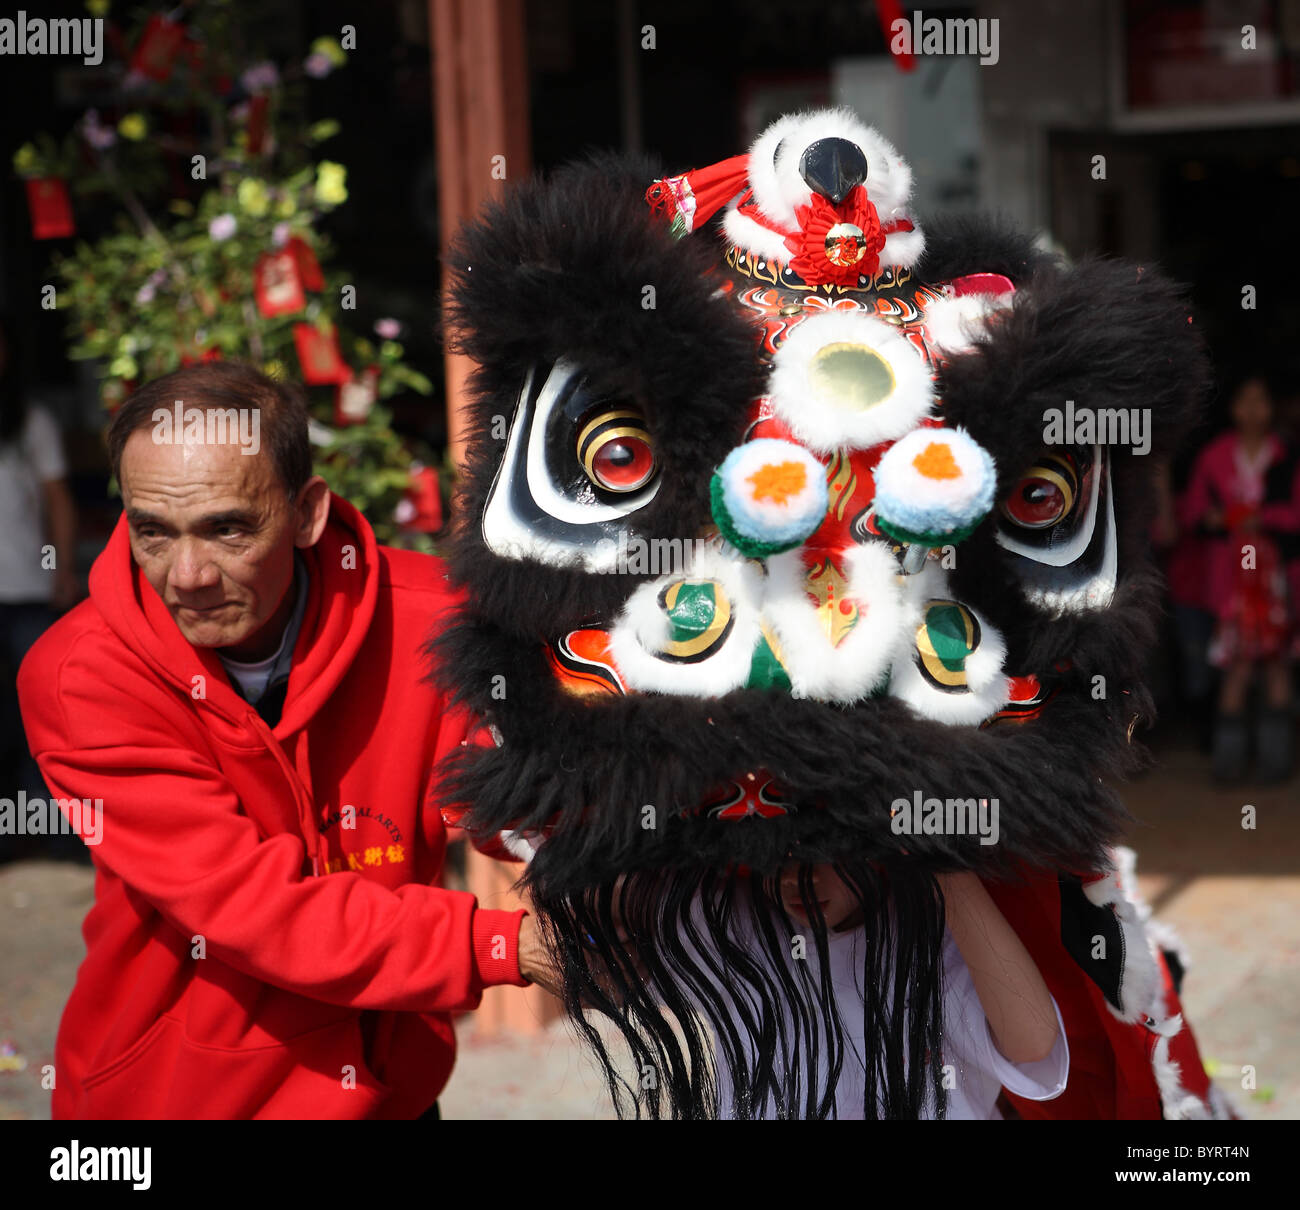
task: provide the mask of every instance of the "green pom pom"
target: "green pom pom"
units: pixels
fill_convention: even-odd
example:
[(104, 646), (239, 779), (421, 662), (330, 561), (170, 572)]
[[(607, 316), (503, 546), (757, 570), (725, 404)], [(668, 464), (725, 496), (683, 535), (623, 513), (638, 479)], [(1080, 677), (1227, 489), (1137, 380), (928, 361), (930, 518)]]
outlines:
[(765, 558), (794, 548), (802, 544), (802, 539), (782, 542), (771, 542), (746, 536), (737, 529), (730, 513), (725, 504), (723, 483), (720, 474), (715, 470), (711, 479), (710, 490), (713, 518), (724, 538), (743, 555), (752, 558)]
[(971, 535), (980, 522), (948, 532), (923, 532), (909, 530), (901, 526), (892, 524), (877, 514), (875, 520), (878, 530), (897, 541), (905, 544), (932, 547), (958, 543)]

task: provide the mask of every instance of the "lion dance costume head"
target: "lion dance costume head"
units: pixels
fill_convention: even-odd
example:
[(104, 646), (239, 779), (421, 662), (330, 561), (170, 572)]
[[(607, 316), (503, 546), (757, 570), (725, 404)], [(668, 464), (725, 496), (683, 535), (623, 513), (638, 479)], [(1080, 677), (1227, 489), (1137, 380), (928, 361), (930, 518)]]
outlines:
[[(494, 742), (467, 750), (445, 784), (448, 816), (474, 832), (532, 838), (536, 850), (524, 876), (565, 977), (567, 1008), (605, 1064), (612, 1091), (653, 1115), (710, 1116), (721, 1063), (742, 1106), (774, 1102), (787, 1117), (828, 1114), (834, 1091), (790, 1074), (844, 1054), (846, 1027), (813, 978), (792, 975), (781, 951), (805, 934), (814, 971), (827, 933), (810, 871), (833, 865), (862, 913), (868, 1116), (915, 1117), (939, 1076), (941, 903), (934, 872), (967, 869), (981, 876), (1036, 958), (1074, 1036), (1089, 1032), (1119, 1057), (1110, 1077), (1073, 1074), (1065, 1114), (1160, 1116), (1173, 1100), (1209, 1112), (1191, 1049), (1166, 965), (1121, 889), (1113, 851), (1127, 816), (1108, 780), (1137, 766), (1132, 732), (1153, 713), (1140, 673), (1155, 631), (1157, 590), (1143, 542), (1153, 457), (1115, 440), (1117, 418), (1148, 422), (1152, 456), (1171, 448), (1194, 415), (1205, 372), (1198, 337), (1177, 290), (1150, 268), (1100, 259), (1066, 266), (1002, 224), (914, 216), (909, 169), (889, 142), (844, 110), (783, 117), (742, 156), (675, 178), (609, 155), (522, 185), (465, 229), (451, 253), (453, 331), (478, 366), (452, 573), (468, 590), (457, 619), (434, 639), (455, 692), (490, 722)], [(584, 1007), (616, 1021), (645, 1080), (623, 1083)], [(794, 877), (804, 898), (796, 920), (778, 884)], [(1116, 942), (1102, 962), (1087, 943), (1100, 932)], [(735, 914), (747, 915), (751, 943), (736, 943)], [(975, 836), (962, 820), (996, 821)]]

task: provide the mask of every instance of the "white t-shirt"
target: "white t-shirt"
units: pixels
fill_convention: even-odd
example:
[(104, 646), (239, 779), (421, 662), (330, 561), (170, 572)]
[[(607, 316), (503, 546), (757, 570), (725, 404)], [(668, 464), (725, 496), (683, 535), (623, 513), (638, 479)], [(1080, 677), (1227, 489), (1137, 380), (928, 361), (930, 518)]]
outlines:
[(294, 608), (277, 650), (263, 660), (250, 662), (236, 661), (218, 652), (218, 656), (227, 672), (237, 683), (243, 697), (251, 704), (256, 705), (265, 693), (273, 678), (288, 677), (291, 668), (293, 652), (302, 623), (308, 596), (308, 576), (301, 557), (295, 552), (294, 579), (290, 589), (296, 594)]
[[(1036, 1063), (1012, 1063), (996, 1049), (969, 970), (951, 934), (945, 929), (942, 957), (943, 1065), (945, 1069), (946, 1118), (950, 1120), (1001, 1120), (996, 1101), (1001, 1088), (1029, 1100), (1044, 1101), (1058, 1097), (1066, 1088), (1069, 1066), (1069, 1051), (1059, 1010), (1053, 998), (1058, 1033), (1051, 1053)], [(862, 1120), (866, 1078), (862, 1041), (863, 997), (860, 988), (863, 968), (858, 929), (827, 935), (828, 963), (834, 999), (843, 1030), (844, 1056), (834, 1096), (838, 1118)], [(722, 1055), (717, 1055), (719, 1118), (735, 1118), (734, 1094)], [(814, 980), (819, 979), (819, 967), (810, 936), (804, 961)], [(819, 1088), (825, 1083), (827, 1073), (824, 1046), (820, 1048)], [(783, 949), (791, 973), (797, 959)], [(934, 1118), (936, 1109), (932, 1103), (923, 1117)], [(766, 1057), (769, 1062), (784, 1063), (780, 1054)], [(738, 1022), (736, 1032), (744, 1039), (748, 1032)], [(752, 1052), (746, 1057), (751, 1069), (757, 1058)]]
[(46, 410), (38, 406), (30, 406), (23, 429), (14, 440), (0, 445), (0, 602), (48, 602), (54, 587), (54, 571), (42, 567), (42, 548), (47, 542), (43, 521), (42, 484), (66, 477), (66, 467), (58, 425)]

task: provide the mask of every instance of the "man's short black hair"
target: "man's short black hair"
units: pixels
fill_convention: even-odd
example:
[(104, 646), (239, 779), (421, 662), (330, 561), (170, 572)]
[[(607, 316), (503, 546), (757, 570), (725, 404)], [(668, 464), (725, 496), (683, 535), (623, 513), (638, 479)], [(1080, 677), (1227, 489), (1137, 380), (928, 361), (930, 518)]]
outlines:
[(149, 382), (130, 395), (115, 414), (106, 437), (113, 473), (120, 485), (122, 452), (131, 434), (153, 422), (154, 410), (161, 408), (171, 412), (177, 401), (199, 409), (258, 408), (261, 436), (273, 460), (277, 474), (291, 496), (295, 495), (312, 475), (312, 460), (305, 398), (299, 388), (273, 380), (249, 364), (233, 361), (219, 361), (183, 368)]

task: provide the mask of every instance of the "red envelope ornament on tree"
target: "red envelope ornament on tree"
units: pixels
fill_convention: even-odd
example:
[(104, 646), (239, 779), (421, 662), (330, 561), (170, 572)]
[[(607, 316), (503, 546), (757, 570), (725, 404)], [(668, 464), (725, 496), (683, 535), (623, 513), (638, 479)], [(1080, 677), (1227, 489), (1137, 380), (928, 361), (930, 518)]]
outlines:
[(359, 374), (337, 385), (334, 419), (337, 426), (345, 426), (362, 423), (366, 420), (378, 399), (378, 387), (379, 371), (377, 367), (368, 367)]
[(28, 179), (24, 182), (29, 206), (33, 238), (38, 239), (68, 238), (76, 233), (66, 184), (62, 179), (51, 177)]
[(317, 258), (311, 247), (302, 237), (294, 236), (287, 242), (286, 249), (293, 257), (304, 289), (310, 291), (321, 291), (324, 287), (324, 278)]
[(256, 263), (254, 274), (254, 296), (259, 311), (265, 318), (302, 311), (306, 301), (298, 260), (287, 248), (278, 252), (263, 254)]
[(348, 382), (352, 379), (351, 371), (342, 358), (338, 343), (337, 331), (332, 327), (326, 332), (312, 324), (304, 322), (294, 325), (294, 338), (305, 382), (311, 385)]
[(437, 533), (443, 527), (443, 515), (438, 476), (435, 468), (413, 463), (411, 481), (406, 495), (398, 508), (397, 519), (404, 529), (427, 533)]
[(131, 68), (152, 80), (163, 82), (170, 77), (177, 55), (185, 39), (184, 26), (157, 13), (150, 18), (132, 57)]

